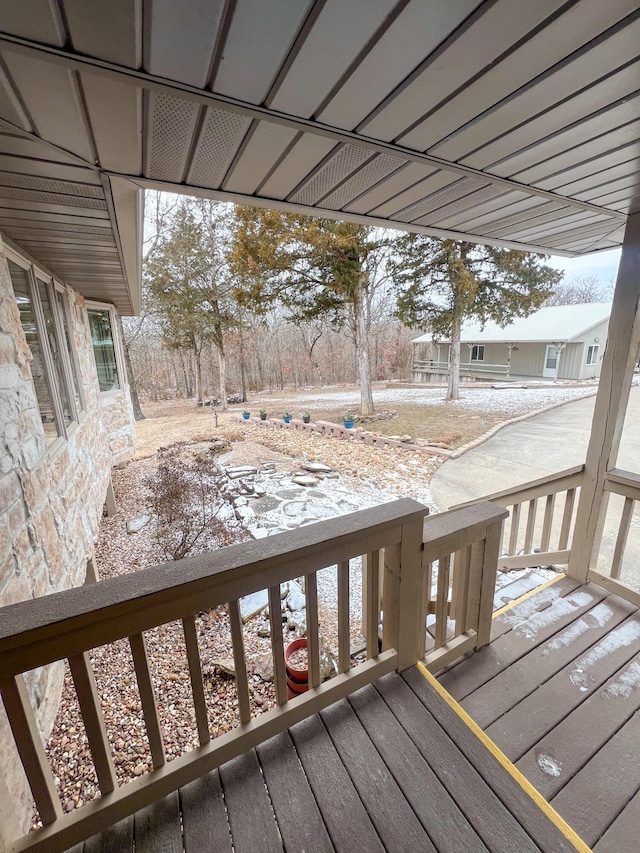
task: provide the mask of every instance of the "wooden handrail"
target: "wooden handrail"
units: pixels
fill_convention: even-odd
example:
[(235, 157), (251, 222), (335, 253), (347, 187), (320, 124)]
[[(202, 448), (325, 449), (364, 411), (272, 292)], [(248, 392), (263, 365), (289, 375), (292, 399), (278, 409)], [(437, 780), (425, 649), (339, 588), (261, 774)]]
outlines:
[(627, 471), (615, 468), (606, 473), (604, 490), (636, 500), (640, 500), (640, 474)]
[(165, 564), (127, 575), (8, 606), (0, 610), (0, 677), (11, 676), (82, 652), (216, 606), (307, 573), (400, 542), (401, 524), (413, 519), (422, 521), (428, 510), (416, 501), (406, 498), (269, 537)]
[(502, 490), (453, 506), (452, 509), (457, 509), (473, 505), (480, 501), (489, 501), (506, 507), (560, 492), (580, 485), (585, 465), (581, 464), (544, 477), (538, 478), (520, 485)]

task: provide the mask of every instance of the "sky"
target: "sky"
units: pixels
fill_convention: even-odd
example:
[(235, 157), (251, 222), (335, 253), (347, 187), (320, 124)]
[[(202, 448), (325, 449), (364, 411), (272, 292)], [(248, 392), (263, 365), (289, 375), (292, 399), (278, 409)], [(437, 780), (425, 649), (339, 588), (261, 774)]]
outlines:
[(588, 255), (577, 258), (567, 258), (553, 255), (547, 262), (551, 267), (565, 271), (565, 279), (568, 283), (577, 278), (589, 276), (594, 276), (604, 283), (615, 282), (620, 256), (620, 249)]

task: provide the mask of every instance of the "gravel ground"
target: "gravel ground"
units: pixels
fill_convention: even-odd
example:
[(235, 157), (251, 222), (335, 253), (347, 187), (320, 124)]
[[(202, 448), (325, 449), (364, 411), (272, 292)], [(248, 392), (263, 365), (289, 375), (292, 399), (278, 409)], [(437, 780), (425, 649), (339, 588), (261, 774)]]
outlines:
[[(340, 473), (339, 486), (361, 494), (363, 506), (403, 495), (430, 503), (429, 482), (440, 461), (415, 454), (367, 447), (320, 436), (262, 430), (253, 424), (242, 428), (222, 426), (215, 435), (233, 440), (232, 451), (223, 457), (224, 464), (255, 464), (265, 460), (278, 461), (293, 469), (300, 461), (321, 460)], [(90, 654), (119, 783), (149, 771), (151, 760), (131, 654), (126, 640), (95, 649)], [(143, 480), (156, 470), (157, 455), (132, 462), (112, 472), (118, 512), (102, 519), (96, 554), (101, 580), (141, 570), (165, 561), (156, 538), (153, 520), (136, 535), (126, 534), (127, 522), (150, 513), (150, 497)], [(198, 740), (181, 624), (169, 623), (145, 634), (162, 733), (168, 761), (198, 746)], [(47, 750), (65, 811), (71, 811), (99, 794), (84, 727), (68, 667), (62, 700)], [(229, 623), (224, 607), (198, 615), (197, 626), (211, 732), (214, 737), (239, 724), (235, 679), (215, 665), (232, 659)], [(269, 637), (264, 637), (265, 620), (258, 617), (245, 624), (244, 634), (249, 673), (251, 707), (253, 716), (275, 705), (274, 683), (252, 672), (253, 666), (271, 654)], [(331, 648), (338, 644), (335, 608), (336, 570), (328, 569), (318, 573), (320, 627)], [(359, 636), (360, 571), (352, 560), (351, 581), (352, 641)], [(246, 532), (239, 526), (231, 530), (235, 539), (246, 538)], [(202, 542), (202, 549), (213, 543)]]

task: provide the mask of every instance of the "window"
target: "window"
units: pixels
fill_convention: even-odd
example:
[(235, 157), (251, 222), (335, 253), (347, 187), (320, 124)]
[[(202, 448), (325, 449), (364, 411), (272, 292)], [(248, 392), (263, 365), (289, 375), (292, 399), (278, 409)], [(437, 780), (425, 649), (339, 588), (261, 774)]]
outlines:
[(63, 356), (60, 344), (53, 312), (49, 297), (48, 285), (43, 281), (37, 278), (37, 285), (44, 321), (44, 330), (47, 338), (52, 359), (53, 370), (60, 399), (62, 413), (64, 424), (68, 426), (73, 420), (69, 392), (63, 364)]
[(484, 361), (484, 357), (485, 349), (484, 345), (474, 345), (471, 350), (471, 361)]
[(32, 355), (30, 366), (47, 447), (54, 443), (63, 431), (59, 416), (57, 417), (54, 402), (55, 397), (50, 376), (51, 368), (47, 368), (46, 344), (44, 344), (40, 329), (30, 281), (30, 273), (10, 260), (8, 262), (10, 275), (24, 333)]
[(116, 357), (115, 338), (113, 332), (112, 317), (109, 309), (88, 308), (88, 315), (94, 354), (100, 390), (103, 392), (121, 388)]
[(587, 349), (586, 365), (593, 365), (597, 364), (598, 359), (599, 345), (590, 345)]
[(55, 301), (57, 308), (57, 314), (60, 320), (61, 335), (67, 352), (70, 371), (71, 387), (77, 412), (84, 408), (80, 382), (79, 379), (79, 370), (75, 352), (71, 344), (70, 326), (69, 321), (68, 306), (63, 289), (54, 283), (53, 292)]

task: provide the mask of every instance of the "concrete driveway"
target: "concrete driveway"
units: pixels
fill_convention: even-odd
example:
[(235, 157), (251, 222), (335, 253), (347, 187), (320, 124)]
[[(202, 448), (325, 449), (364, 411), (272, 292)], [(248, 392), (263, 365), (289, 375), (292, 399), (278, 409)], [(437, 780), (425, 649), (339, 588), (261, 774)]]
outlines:
[[(432, 498), (441, 511), (451, 506), (534, 480), (584, 462), (593, 418), (595, 396), (567, 404), (505, 428), (487, 441), (456, 459), (448, 460), (438, 469), (431, 482)], [(631, 390), (617, 467), (633, 472), (640, 472), (640, 387), (635, 386)], [(637, 502), (620, 578), (640, 588), (640, 502)], [(612, 496), (607, 517), (598, 568), (608, 574), (616, 538), (623, 498)]]

